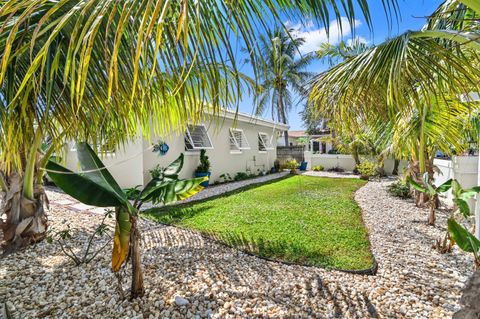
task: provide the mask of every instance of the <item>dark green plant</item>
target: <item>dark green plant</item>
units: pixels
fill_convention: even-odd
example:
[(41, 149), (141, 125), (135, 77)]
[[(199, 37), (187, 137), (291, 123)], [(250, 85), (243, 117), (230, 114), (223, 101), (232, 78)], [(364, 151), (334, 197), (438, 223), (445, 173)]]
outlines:
[(438, 196), (443, 193), (448, 191), (452, 186), (452, 179), (447, 180), (446, 182), (439, 186), (432, 185), (430, 181), (429, 175), (430, 174), (426, 173), (423, 175), (423, 179), (421, 183), (416, 183), (410, 175), (407, 178), (408, 183), (416, 190), (427, 195), (428, 197), (428, 204), (430, 211), (428, 219), (428, 225), (434, 225), (436, 217), (435, 210), (437, 206)]
[(403, 199), (412, 198), (411, 193), (409, 185), (404, 181), (400, 181), (390, 184), (387, 189), (388, 189), (389, 193), (396, 197), (398, 197)]
[(245, 180), (250, 178), (250, 175), (244, 172), (237, 172), (235, 176), (234, 175), (234, 180), (237, 181)]
[(225, 183), (233, 181), (233, 179), (229, 173), (224, 173), (219, 176), (219, 178), (223, 180), (222, 182)]
[(210, 167), (211, 165), (208, 156), (206, 155), (206, 151), (207, 150), (203, 149), (200, 152), (200, 165), (196, 168), (195, 173), (206, 173), (210, 172)]
[[(140, 232), (137, 226), (138, 212), (142, 204), (146, 202), (157, 203), (161, 202), (165, 204), (190, 197), (202, 189), (201, 182), (208, 180), (208, 177), (185, 180), (178, 180), (178, 175), (183, 165), (183, 154), (176, 160), (163, 170), (160, 177), (152, 180), (141, 190), (136, 188), (123, 191), (90, 146), (86, 143), (77, 143), (77, 153), (82, 172), (77, 174), (52, 161), (47, 164), (48, 174), (55, 184), (71, 196), (85, 204), (101, 207), (115, 207), (115, 215), (116, 221), (112, 259), (112, 269), (115, 273), (119, 271), (129, 256), (132, 264), (132, 276), (131, 297), (135, 298), (144, 294), (143, 275), (141, 266), (140, 245)], [(130, 199), (134, 201), (132, 205)]]

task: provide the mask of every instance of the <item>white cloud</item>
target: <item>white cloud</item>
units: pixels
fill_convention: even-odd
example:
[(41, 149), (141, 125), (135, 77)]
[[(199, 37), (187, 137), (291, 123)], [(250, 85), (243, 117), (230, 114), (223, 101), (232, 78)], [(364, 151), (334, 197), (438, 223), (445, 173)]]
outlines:
[[(348, 37), (351, 33), (351, 28), (348, 19), (345, 17), (341, 17), (339, 23), (335, 20), (330, 22), (328, 35), (326, 29), (327, 28), (315, 28), (313, 21), (305, 24), (293, 24), (287, 20), (286, 26), (295, 30), (292, 35), (295, 36), (305, 38), (305, 43), (299, 49), (300, 53), (304, 54), (309, 53), (318, 49), (322, 43), (338, 44), (343, 38)], [(360, 20), (354, 20), (354, 27), (358, 27), (362, 24)], [(356, 37), (361, 41), (367, 42), (366, 38), (360, 37)]]

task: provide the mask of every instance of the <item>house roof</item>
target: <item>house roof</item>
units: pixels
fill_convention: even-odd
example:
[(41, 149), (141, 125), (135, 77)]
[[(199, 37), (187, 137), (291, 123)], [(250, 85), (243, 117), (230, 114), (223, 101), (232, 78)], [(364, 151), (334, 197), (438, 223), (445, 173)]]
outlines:
[(290, 125), (269, 120), (243, 112), (237, 112), (234, 110), (227, 109), (223, 109), (219, 115), (225, 118), (239, 121), (252, 124), (256, 124), (264, 126), (269, 127), (282, 131), (288, 131)]

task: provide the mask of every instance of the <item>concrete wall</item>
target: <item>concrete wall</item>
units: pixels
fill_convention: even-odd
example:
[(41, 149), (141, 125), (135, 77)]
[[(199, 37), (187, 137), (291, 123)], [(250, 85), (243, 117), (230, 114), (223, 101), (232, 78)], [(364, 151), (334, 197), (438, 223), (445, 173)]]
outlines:
[[(454, 156), (452, 160), (436, 159), (434, 161), (434, 165), (437, 166), (440, 172), (434, 175), (435, 179), (434, 183), (438, 186), (442, 184), (449, 179), (456, 179), (463, 188), (470, 188), (478, 185), (478, 156)], [(447, 203), (452, 204), (452, 195), (450, 190), (446, 195), (445, 199)], [(473, 211), (475, 203), (475, 199), (471, 199), (469, 203), (471, 211)]]
[[(132, 187), (143, 184), (143, 163), (142, 159), (143, 155), (143, 144), (141, 138), (137, 138), (133, 142), (128, 144), (112, 153), (100, 154), (100, 158), (107, 168), (115, 178), (122, 188)], [(74, 143), (69, 143), (66, 155), (66, 167), (74, 171), (80, 171), (80, 166), (78, 162), (77, 155), (75, 148)]]
[[(235, 126), (232, 119), (225, 118), (219, 121), (204, 122), (213, 145), (213, 149), (207, 149), (207, 154), (211, 163), (211, 182), (217, 181), (222, 174), (229, 173), (233, 179), (237, 172), (244, 172), (256, 174), (263, 171), (270, 171), (276, 158), (277, 135), (279, 131), (275, 126), (252, 120), (248, 122), (237, 120)], [(189, 178), (193, 177), (194, 172), (199, 163), (200, 151), (185, 151), (184, 135), (179, 133), (163, 137), (153, 135), (148, 139), (139, 138), (127, 145), (124, 150), (118, 150), (113, 154), (107, 154), (102, 159), (106, 166), (122, 187), (132, 187), (138, 185), (143, 185), (150, 180), (149, 170), (157, 165), (166, 166), (177, 158), (181, 152), (185, 154), (184, 166), (179, 178)], [(231, 127), (243, 129), (251, 149), (232, 152), (230, 146), (229, 131)], [(274, 149), (265, 151), (259, 151), (258, 144), (258, 132), (267, 133)], [(153, 153), (151, 149), (152, 144), (156, 143), (160, 140), (166, 141), (170, 148), (166, 155), (161, 156), (157, 153)], [(67, 154), (67, 167), (79, 172), (79, 167), (76, 152), (71, 147)]]
[[(332, 168), (339, 167), (347, 171), (353, 171), (355, 167), (355, 161), (351, 155), (339, 154), (313, 154), (307, 151), (305, 154), (305, 159), (308, 163), (307, 168), (310, 169), (314, 166), (321, 165), (327, 170)], [(389, 158), (385, 160), (385, 171), (388, 175), (392, 172), (394, 165), (394, 160)], [(406, 161), (401, 161), (399, 167), (399, 172), (400, 174), (407, 165)], [(369, 160), (375, 161), (371, 159)]]

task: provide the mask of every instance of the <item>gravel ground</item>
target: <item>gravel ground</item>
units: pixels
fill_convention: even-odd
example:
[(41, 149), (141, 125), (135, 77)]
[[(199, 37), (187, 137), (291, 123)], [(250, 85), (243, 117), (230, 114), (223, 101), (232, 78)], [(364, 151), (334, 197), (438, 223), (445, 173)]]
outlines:
[[(431, 250), (432, 241), (444, 233), (445, 229), (426, 226), (427, 211), (414, 208), (413, 203), (390, 197), (385, 190), (388, 182), (370, 182), (356, 193), (355, 197), (364, 211), (364, 219), (369, 231), (373, 251), (379, 264), (378, 274), (374, 276), (355, 275), (309, 267), (285, 265), (250, 256), (210, 241), (192, 232), (142, 221), (140, 226), (143, 232), (143, 258), (146, 292), (145, 298), (134, 301), (122, 300), (116, 288), (116, 278), (110, 271), (110, 252), (106, 251), (90, 264), (76, 268), (62, 253), (58, 244), (41, 243), (25, 251), (0, 260), (0, 300), (5, 300), (14, 318), (286, 318), (448, 318), (457, 310), (460, 289), (472, 271), (472, 258), (456, 249), (452, 254), (441, 255)], [(102, 218), (102, 214), (67, 211), (63, 205), (55, 204), (65, 199), (64, 194), (48, 192), (53, 203), (50, 215), (52, 228), (61, 229), (67, 222), (72, 225), (75, 242), (82, 242)], [(445, 216), (439, 213), (438, 225), (445, 225)], [(124, 275), (123, 284), (127, 289), (128, 276)]]

